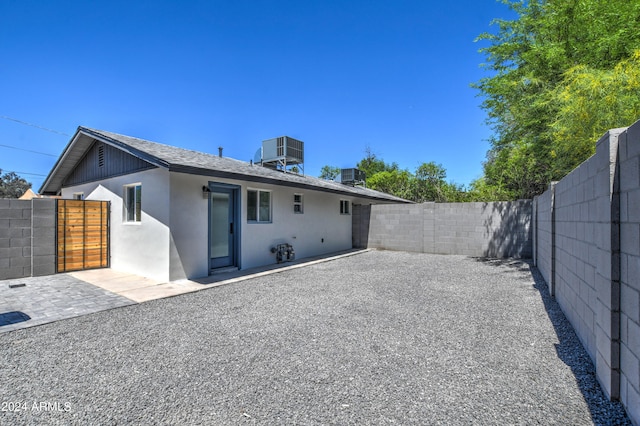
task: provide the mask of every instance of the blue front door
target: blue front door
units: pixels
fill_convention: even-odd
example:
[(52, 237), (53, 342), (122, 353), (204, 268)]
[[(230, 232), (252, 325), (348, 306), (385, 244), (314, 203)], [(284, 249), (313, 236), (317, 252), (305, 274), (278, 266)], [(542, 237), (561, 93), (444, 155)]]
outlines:
[(210, 269), (213, 269), (232, 266), (236, 266), (236, 247), (237, 241), (236, 237), (237, 233), (235, 221), (236, 190), (231, 188), (213, 187), (210, 194), (209, 201), (209, 236), (210, 246), (209, 250), (210, 264)]

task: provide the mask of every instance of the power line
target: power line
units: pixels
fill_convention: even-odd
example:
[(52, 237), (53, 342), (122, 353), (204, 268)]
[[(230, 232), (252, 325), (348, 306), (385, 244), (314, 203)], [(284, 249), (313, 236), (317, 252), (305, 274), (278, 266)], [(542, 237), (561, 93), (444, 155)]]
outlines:
[(36, 176), (45, 177), (48, 175), (41, 174), (24, 172), (14, 171), (7, 171), (0, 169), (0, 172), (1, 170), (3, 174), (12, 173), (14, 173), (18, 175), (25, 175)]
[(70, 135), (66, 133), (51, 129), (45, 127), (30, 123), (3, 115), (0, 115), (0, 118), (16, 122), (25, 125), (33, 127), (50, 132), (58, 134), (69, 137)]
[(31, 150), (26, 149), (8, 145), (2, 144), (0, 144), (0, 147), (2, 147), (14, 149), (29, 152), (44, 155), (48, 156), (57, 157), (57, 155), (47, 153)]

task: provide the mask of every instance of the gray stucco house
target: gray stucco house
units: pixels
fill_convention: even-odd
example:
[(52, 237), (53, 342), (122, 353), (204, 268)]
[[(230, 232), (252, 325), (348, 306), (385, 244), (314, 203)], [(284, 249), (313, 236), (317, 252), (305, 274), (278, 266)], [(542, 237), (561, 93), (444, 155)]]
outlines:
[(107, 200), (111, 202), (110, 218), (111, 268), (165, 281), (206, 276), (220, 268), (248, 268), (275, 263), (277, 259), (271, 249), (278, 244), (291, 244), (298, 259), (352, 248), (352, 204), (408, 203), (403, 199), (359, 186), (352, 186), (236, 160), (214, 154), (198, 152), (104, 131), (79, 127), (42, 185), (40, 194), (59, 195), (65, 199)]

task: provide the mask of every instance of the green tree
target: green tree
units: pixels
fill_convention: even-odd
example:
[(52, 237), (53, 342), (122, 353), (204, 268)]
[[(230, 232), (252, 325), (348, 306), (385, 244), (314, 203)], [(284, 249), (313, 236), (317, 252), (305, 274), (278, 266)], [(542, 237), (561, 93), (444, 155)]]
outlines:
[(427, 163), (422, 163), (416, 170), (413, 181), (412, 196), (412, 200), (417, 202), (432, 201), (436, 201), (440, 202), (447, 201), (446, 196), (447, 189), (446, 176), (446, 170), (439, 164), (432, 162)]
[[(640, 32), (637, 28), (640, 17), (640, 2), (636, 0), (538, 0), (520, 1), (502, 0), (519, 15), (517, 20), (496, 20), (497, 33), (480, 35), (479, 40), (488, 41), (490, 45), (481, 49), (487, 60), (485, 67), (491, 75), (474, 84), (484, 98), (482, 105), (486, 112), (494, 133), (484, 169), (483, 188), (496, 187), (486, 193), (506, 195), (512, 198), (528, 198), (546, 189), (549, 181), (558, 179), (590, 155), (592, 149), (579, 149), (575, 146), (576, 138), (585, 139), (586, 135), (567, 136), (579, 127), (572, 124), (582, 111), (582, 121), (595, 124), (588, 131), (600, 136), (609, 128), (621, 126), (617, 119), (607, 119), (600, 109), (594, 108), (587, 111), (579, 107), (578, 98), (587, 99), (583, 78), (586, 71), (598, 81), (602, 81), (602, 72), (612, 72), (620, 63), (634, 57), (634, 52), (640, 48)], [(640, 96), (640, 91), (626, 91), (626, 102), (633, 105)], [(620, 86), (608, 87), (609, 93), (617, 93)], [(595, 145), (594, 137), (590, 139), (581, 143)], [(562, 156), (559, 152), (572, 154)], [(622, 84), (617, 79), (614, 85)], [(633, 120), (621, 125), (632, 124)], [(559, 137), (565, 142), (558, 142)]]
[(8, 172), (2, 175), (2, 169), (0, 169), (0, 198), (18, 198), (24, 194), (32, 185), (24, 179), (19, 176), (14, 172)]
[[(367, 179), (367, 187), (387, 193), (418, 203), (429, 201), (442, 202), (448, 202), (467, 201), (468, 197), (463, 187), (452, 182), (446, 182), (446, 171), (442, 165), (434, 162), (423, 163), (412, 173), (407, 170), (401, 170), (395, 165), (391, 168), (377, 172)], [(376, 159), (383, 164), (387, 164), (380, 159)]]
[(565, 75), (563, 83), (558, 87), (557, 98), (559, 112), (551, 127), (553, 132), (552, 156), (555, 160), (554, 175), (565, 175), (586, 158), (594, 153), (596, 140), (602, 135), (602, 129), (628, 126), (640, 118), (640, 49), (628, 59), (621, 61), (611, 70), (601, 70), (581, 65), (571, 68)]
[(377, 173), (385, 171), (389, 171), (390, 172), (399, 170), (399, 167), (397, 163), (387, 164), (372, 151), (370, 147), (367, 146), (365, 150), (366, 156), (361, 161), (357, 163), (357, 168), (365, 173), (367, 180), (367, 184), (369, 184), (368, 179), (373, 176)]
[(327, 180), (334, 180), (340, 175), (341, 171), (340, 167), (335, 167), (327, 165), (326, 165), (321, 168), (321, 172), (319, 178)]
[(367, 178), (367, 187), (376, 190), (394, 195), (403, 198), (411, 200), (412, 198), (412, 180), (415, 178), (406, 170), (401, 170), (395, 169), (393, 170), (384, 170), (376, 173), (372, 176)]

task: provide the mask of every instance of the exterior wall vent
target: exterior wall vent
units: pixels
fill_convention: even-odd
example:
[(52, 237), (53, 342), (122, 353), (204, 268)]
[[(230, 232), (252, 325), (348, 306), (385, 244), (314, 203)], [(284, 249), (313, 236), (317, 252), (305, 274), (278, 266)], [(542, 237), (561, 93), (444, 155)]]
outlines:
[(366, 176), (365, 172), (360, 170), (356, 168), (347, 168), (345, 169), (341, 169), (341, 183), (345, 185), (352, 186), (366, 186)]
[(304, 143), (296, 139), (287, 136), (283, 136), (262, 141), (262, 148), (257, 151), (253, 162), (259, 163), (264, 166), (287, 172), (294, 166), (304, 175), (303, 162), (304, 164)]
[(104, 143), (103, 145), (102, 143), (98, 145), (98, 167), (103, 167), (104, 165)]

